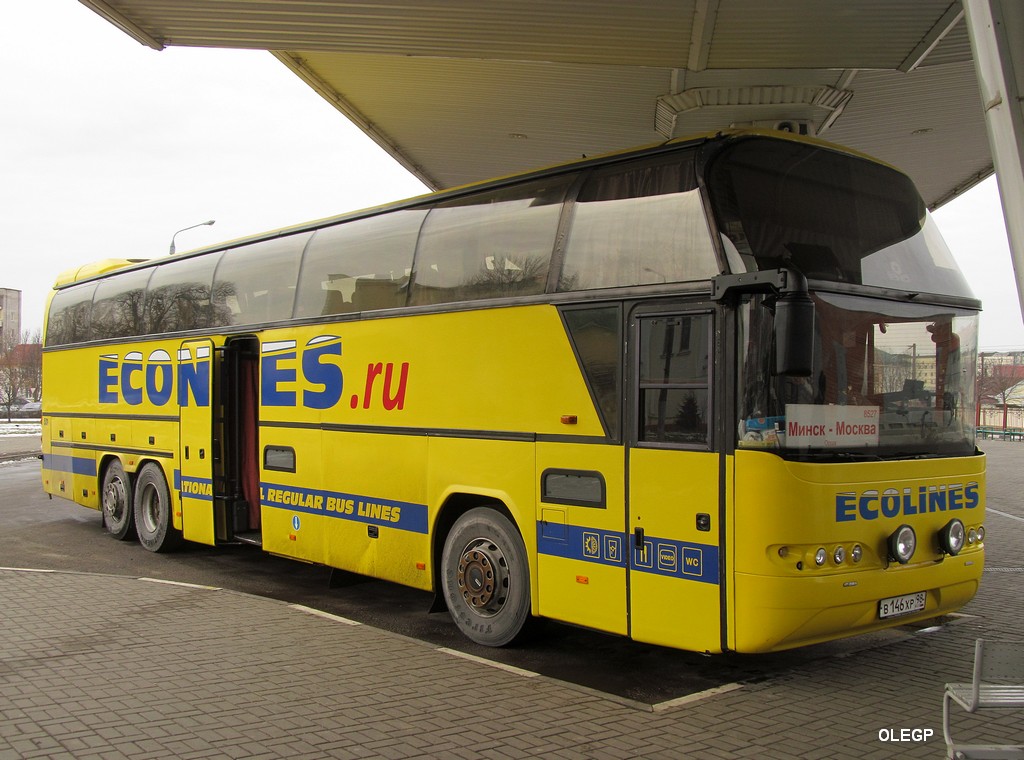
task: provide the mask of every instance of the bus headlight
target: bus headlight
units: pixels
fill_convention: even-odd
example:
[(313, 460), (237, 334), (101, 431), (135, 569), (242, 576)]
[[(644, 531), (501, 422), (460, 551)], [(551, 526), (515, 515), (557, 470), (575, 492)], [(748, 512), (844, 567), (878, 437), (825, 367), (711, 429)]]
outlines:
[(903, 524), (893, 532), (888, 539), (888, 546), (889, 556), (891, 560), (895, 560), (902, 564), (907, 564), (914, 554), (916, 547), (916, 534), (911, 526)]
[(958, 519), (952, 519), (939, 531), (939, 542), (940, 548), (944, 553), (954, 556), (960, 552), (964, 545), (966, 537), (966, 532), (963, 523)]

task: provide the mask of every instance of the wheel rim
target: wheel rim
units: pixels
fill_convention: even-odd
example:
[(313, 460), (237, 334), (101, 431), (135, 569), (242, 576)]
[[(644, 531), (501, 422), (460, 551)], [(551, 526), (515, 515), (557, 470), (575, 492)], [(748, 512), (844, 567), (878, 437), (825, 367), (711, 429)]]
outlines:
[(128, 493), (125, 483), (119, 478), (113, 478), (106, 485), (103, 491), (102, 501), (104, 511), (108, 518), (108, 523), (119, 525), (126, 519), (128, 510)]
[(508, 594), (510, 576), (506, 560), (499, 547), (492, 542), (485, 539), (476, 539), (466, 546), (460, 558), (456, 577), (459, 590), (466, 604), (477, 613), (484, 616), (491, 616), (497, 614), (505, 604)]
[(141, 498), (139, 504), (139, 516), (146, 531), (151, 534), (155, 533), (160, 527), (162, 518), (162, 508), (161, 501), (155, 487), (151, 485), (146, 485), (141, 494)]

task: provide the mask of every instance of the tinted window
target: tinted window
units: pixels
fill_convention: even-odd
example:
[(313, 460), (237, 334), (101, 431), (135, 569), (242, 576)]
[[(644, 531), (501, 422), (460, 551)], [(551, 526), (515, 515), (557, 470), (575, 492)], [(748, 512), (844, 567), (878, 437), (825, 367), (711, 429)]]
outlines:
[(153, 272), (149, 284), (144, 307), (147, 333), (156, 333), (207, 328), (211, 325), (210, 295), (214, 269), (218, 260), (219, 255), (207, 255), (173, 261), (159, 266)]
[(153, 270), (148, 268), (142, 270), (121, 273), (98, 283), (94, 297), (91, 319), (93, 338), (98, 339), (131, 336), (145, 334), (146, 328), (143, 311), (146, 287)]
[(417, 237), (427, 210), (405, 210), (370, 218), (357, 220), (322, 229), (316, 232), (303, 257), (295, 313), (298, 318), (347, 313), (404, 306)]
[(424, 225), (417, 250), (411, 303), (415, 305), (511, 296), (543, 294), (565, 193), (572, 180), (569, 176), (498, 190), (444, 203), (431, 210)]
[(610, 437), (617, 438), (620, 430), (620, 388), (622, 345), (621, 332), (621, 314), (618, 306), (574, 309), (564, 311), (564, 319), (580, 362)]
[(291, 318), (301, 253), (313, 233), (304, 233), (252, 244), (228, 250), (224, 253), (216, 270), (213, 296), (214, 320), (217, 325), (234, 325), (257, 324)]
[(709, 440), (710, 395), (709, 388), (711, 316), (706, 314), (649, 318), (641, 320), (639, 369), (640, 417), (639, 441), (706, 445)]
[(90, 315), (93, 295), (96, 288), (95, 282), (63, 289), (54, 294), (50, 307), (47, 323), (46, 343), (51, 346), (90, 340)]
[(719, 271), (696, 182), (691, 152), (655, 161), (647, 161), (597, 172), (587, 180), (576, 202), (559, 287), (561, 291), (701, 280), (715, 276)]
[(826, 148), (791, 142), (758, 138), (739, 141), (724, 149), (712, 164), (708, 176), (709, 193), (733, 272), (795, 267), (809, 278), (893, 288), (908, 291), (972, 297), (972, 293), (909, 178), (893, 168)]

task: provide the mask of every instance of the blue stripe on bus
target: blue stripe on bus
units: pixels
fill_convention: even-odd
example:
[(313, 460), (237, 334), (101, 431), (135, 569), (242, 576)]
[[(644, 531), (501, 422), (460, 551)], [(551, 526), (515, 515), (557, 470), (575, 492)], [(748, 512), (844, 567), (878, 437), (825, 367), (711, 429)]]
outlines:
[(428, 530), (427, 505), (341, 492), (304, 488), (261, 481), (261, 506), (394, 528), (427, 535)]
[(67, 455), (43, 454), (43, 468), (59, 472), (96, 477), (97, 473), (96, 462), (94, 458), (86, 458)]
[(634, 572), (642, 572), (718, 585), (719, 581), (719, 547), (712, 545), (691, 543), (652, 536), (645, 537), (643, 551), (637, 550), (632, 534), (542, 521), (537, 523), (538, 552), (542, 554), (610, 566), (628, 567)]
[(183, 476), (177, 468), (174, 472), (174, 488), (178, 491), (181, 498), (186, 498), (195, 500), (213, 502), (213, 481), (208, 478), (202, 478), (187, 476)]

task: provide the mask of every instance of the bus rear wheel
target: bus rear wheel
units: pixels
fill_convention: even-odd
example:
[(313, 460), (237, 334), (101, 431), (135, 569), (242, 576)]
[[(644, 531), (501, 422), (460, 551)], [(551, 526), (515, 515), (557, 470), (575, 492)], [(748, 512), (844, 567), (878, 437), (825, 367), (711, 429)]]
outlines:
[(173, 527), (170, 493), (161, 468), (156, 463), (146, 463), (138, 473), (134, 493), (134, 510), (136, 529), (140, 544), (151, 552), (165, 552), (175, 548), (181, 543), (181, 533)]
[(107, 531), (117, 539), (124, 540), (132, 536), (134, 527), (133, 492), (131, 483), (119, 460), (114, 459), (106, 466), (101, 487), (102, 520)]
[(521, 537), (512, 522), (496, 511), (486, 508), (473, 508), (456, 521), (446, 540), (442, 556), (442, 589), (449, 611), (461, 631), (474, 642), (491, 647), (503, 646), (514, 641), (522, 631), (530, 613), (530, 585), (526, 551)]

